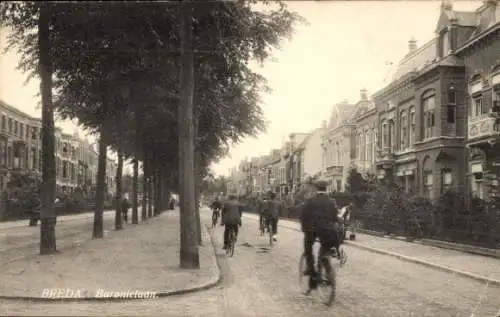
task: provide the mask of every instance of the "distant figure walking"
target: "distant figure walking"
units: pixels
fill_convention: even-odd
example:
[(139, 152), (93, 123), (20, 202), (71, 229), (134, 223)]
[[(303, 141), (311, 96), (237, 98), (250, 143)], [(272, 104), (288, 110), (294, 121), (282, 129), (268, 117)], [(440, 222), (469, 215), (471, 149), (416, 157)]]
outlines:
[(126, 197), (124, 197), (122, 201), (122, 216), (125, 223), (128, 223), (128, 210), (130, 206), (130, 203)]

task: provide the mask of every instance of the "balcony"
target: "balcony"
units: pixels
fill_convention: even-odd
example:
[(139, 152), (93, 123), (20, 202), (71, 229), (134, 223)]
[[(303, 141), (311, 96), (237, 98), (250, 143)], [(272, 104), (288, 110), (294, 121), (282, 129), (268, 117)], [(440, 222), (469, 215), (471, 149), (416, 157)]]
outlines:
[(500, 132), (497, 126), (498, 119), (490, 115), (492, 114), (487, 114), (477, 117), (469, 117), (468, 124), (468, 141), (476, 140), (484, 138), (496, 138), (500, 136)]
[(394, 152), (392, 148), (387, 146), (378, 150), (376, 164), (383, 167), (384, 168), (388, 168), (394, 164), (395, 158)]
[(329, 176), (333, 176), (342, 177), (343, 173), (343, 166), (328, 166), (326, 170), (326, 175)]

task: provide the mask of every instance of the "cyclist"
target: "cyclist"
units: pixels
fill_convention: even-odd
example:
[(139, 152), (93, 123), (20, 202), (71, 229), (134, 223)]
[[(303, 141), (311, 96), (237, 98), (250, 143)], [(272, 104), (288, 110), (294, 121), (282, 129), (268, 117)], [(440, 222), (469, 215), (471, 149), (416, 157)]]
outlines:
[(218, 197), (216, 197), (216, 198), (211, 205), (212, 210), (213, 211), (212, 218), (213, 220), (214, 218), (216, 223), (220, 215), (220, 210), (222, 209), (222, 205), (223, 206)]
[(260, 228), (264, 228), (264, 230), (266, 230), (265, 215), (267, 207), (267, 198), (264, 194), (261, 200), (260, 198), (259, 204), (258, 202), (259, 220)]
[(242, 221), (241, 223), (243, 205), (237, 200), (235, 195), (229, 195), (228, 200), (223, 204), (221, 216), (221, 226), (225, 226), (224, 233), (224, 244), (223, 249), (227, 248), (228, 241), (230, 230), (231, 229), (235, 231), (235, 237), (238, 238), (238, 227), (242, 225)]
[(275, 241), (277, 241), (277, 226), (279, 218), (282, 213), (283, 209), (283, 205), (280, 201), (276, 199), (276, 193), (270, 191), (269, 195), (269, 199), (267, 202), (267, 207), (265, 211), (266, 219), (266, 224), (271, 223), (271, 227), (273, 239)]
[(305, 202), (301, 216), (301, 226), (304, 233), (304, 253), (306, 257), (307, 269), (305, 274), (310, 276), (309, 282), (309, 286), (312, 290), (317, 287), (317, 273), (314, 264), (313, 245), (317, 237), (321, 245), (319, 253), (321, 254), (335, 247), (337, 252), (337, 256), (340, 257), (339, 242), (339, 238), (338, 234), (340, 228), (338, 214), (338, 208), (335, 200), (329, 197), (326, 192), (328, 183), (324, 181), (319, 181), (314, 184), (317, 191), (316, 195)]

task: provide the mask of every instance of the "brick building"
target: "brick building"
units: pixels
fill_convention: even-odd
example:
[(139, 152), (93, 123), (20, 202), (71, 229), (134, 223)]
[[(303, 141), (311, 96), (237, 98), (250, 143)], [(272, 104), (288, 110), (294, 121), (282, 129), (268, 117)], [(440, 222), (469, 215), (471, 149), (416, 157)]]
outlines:
[[(457, 34), (450, 32), (452, 36), (459, 37), (458, 44), (455, 54), (464, 61), (466, 83), (466, 103), (468, 107), (467, 117), (468, 121), (467, 137), (468, 157), (468, 177), (471, 193), (485, 199), (489, 195), (498, 195), (495, 184), (500, 173), (498, 166), (500, 162), (500, 147), (498, 143), (499, 138), (498, 119), (496, 118), (494, 106), (500, 107), (500, 6), (498, 0), (485, 1), (476, 11), (470, 13), (471, 25)], [(451, 6), (448, 6), (448, 15), (453, 11)]]
[[(4, 191), (10, 176), (10, 172), (14, 169), (29, 170), (37, 173), (41, 173), (42, 164), (41, 119), (32, 117), (0, 100), (0, 191)], [(78, 186), (86, 185), (91, 186), (95, 185), (95, 178), (97, 174), (97, 153), (89, 142), (81, 138), (76, 134), (66, 134), (59, 128), (55, 128), (56, 185), (58, 192), (70, 192)], [(107, 175), (108, 190), (112, 193), (114, 189), (114, 179), (116, 171), (116, 163), (108, 158)]]

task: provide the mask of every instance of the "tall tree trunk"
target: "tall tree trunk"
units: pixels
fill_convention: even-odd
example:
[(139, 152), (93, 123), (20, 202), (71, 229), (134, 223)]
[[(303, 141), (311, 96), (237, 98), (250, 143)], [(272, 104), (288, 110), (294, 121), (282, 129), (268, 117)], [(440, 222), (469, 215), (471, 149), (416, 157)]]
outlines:
[(157, 216), (161, 213), (162, 209), (161, 202), (161, 189), (162, 191), (161, 184), (161, 174), (160, 170), (157, 170), (156, 172), (155, 193), (156, 191), (155, 198), (155, 216)]
[(120, 230), (123, 228), (122, 217), (122, 197), (123, 195), (122, 190), (122, 186), (123, 160), (123, 156), (120, 150), (118, 152), (118, 162), (115, 179), (116, 179), (116, 193), (115, 202), (116, 206), (115, 207), (115, 230)]
[(181, 209), (180, 224), (181, 229), (180, 240), (180, 268), (200, 268), (199, 253), (197, 240), (195, 202), (194, 147), (194, 137), (195, 139), (193, 113), (194, 78), (192, 39), (192, 17), (191, 6), (189, 2), (185, 0), (182, 9), (180, 32), (181, 46), (180, 102), (179, 113), (179, 147), (182, 148), (180, 160), (184, 164), (180, 164), (183, 172), (182, 192), (183, 196)]
[(99, 239), (103, 238), (103, 214), (104, 204), (106, 185), (106, 172), (107, 150), (107, 141), (105, 136), (103, 132), (100, 133), (99, 147), (98, 166), (97, 178), (96, 199), (94, 219), (92, 238)]
[[(148, 168), (148, 218), (152, 218), (153, 214), (153, 202), (154, 198), (153, 193), (153, 181), (152, 168)], [(150, 163), (152, 162), (148, 162), (148, 166), (150, 166)]]
[(57, 253), (55, 232), (56, 220), (56, 215), (54, 207), (56, 186), (55, 148), (54, 125), (54, 113), (52, 101), (52, 63), (50, 51), (50, 21), (51, 11), (50, 4), (45, 2), (41, 2), (38, 25), (39, 57), (39, 70), (41, 81), (40, 85), (42, 104), (42, 180), (41, 193), (42, 207), (40, 216), (41, 220), (40, 239), (40, 255)]
[(146, 168), (146, 160), (144, 160), (143, 163), (143, 168), (142, 187), (142, 195), (141, 214), (141, 221), (143, 221), (144, 222), (147, 218), (147, 194), (148, 190)]
[(132, 194), (133, 198), (132, 199), (132, 224), (138, 224), (138, 177), (139, 171), (138, 160), (134, 158), (133, 163), (133, 175)]
[(200, 202), (200, 181), (201, 170), (200, 153), (199, 148), (196, 148), (195, 155), (195, 214), (197, 230), (197, 240), (199, 245), (201, 246), (202, 244), (201, 228), (200, 209), (199, 210)]

